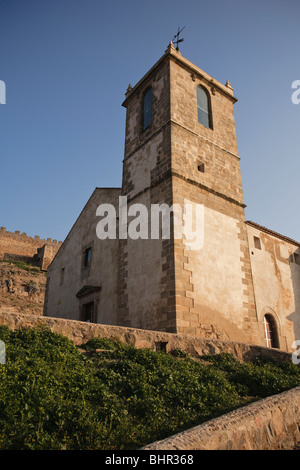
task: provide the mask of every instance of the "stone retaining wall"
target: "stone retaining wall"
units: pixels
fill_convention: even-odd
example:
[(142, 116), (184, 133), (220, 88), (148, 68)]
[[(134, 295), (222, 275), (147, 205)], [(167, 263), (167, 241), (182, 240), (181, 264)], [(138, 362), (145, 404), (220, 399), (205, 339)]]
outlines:
[(162, 332), (101, 324), (87, 323), (79, 321), (25, 314), (15, 313), (4, 308), (0, 312), (0, 325), (6, 325), (12, 329), (16, 329), (24, 327), (35, 327), (41, 325), (45, 325), (54, 332), (61, 334), (69, 338), (77, 345), (82, 344), (96, 337), (106, 337), (118, 340), (125, 343), (130, 344), (138, 348), (149, 348), (153, 350), (161, 350), (168, 352), (176, 349), (180, 349), (194, 356), (201, 356), (209, 354), (217, 354), (223, 352), (230, 353), (239, 359), (247, 361), (253, 360), (259, 357), (271, 357), (278, 360), (291, 360), (291, 354), (280, 350), (234, 342), (200, 338), (195, 336)]
[(290, 390), (258, 401), (200, 425), (160, 441), (155, 442), (144, 447), (143, 450), (240, 450), (292, 450), (300, 440), (300, 386)]

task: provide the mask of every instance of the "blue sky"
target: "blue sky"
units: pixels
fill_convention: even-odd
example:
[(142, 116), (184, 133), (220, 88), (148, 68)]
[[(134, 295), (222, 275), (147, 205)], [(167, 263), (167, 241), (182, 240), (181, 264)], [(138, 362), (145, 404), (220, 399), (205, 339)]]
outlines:
[(300, 241), (299, 198), (300, 148), (300, 106), (292, 103), (292, 81), (300, 79), (299, 42), (300, 1), (296, 0), (222, 0), (208, 1), (194, 0), (110, 1), (92, 0), (0, 0), (0, 79), (6, 83), (6, 105), (0, 105), (0, 152), (1, 157), (0, 212), (0, 225), (12, 231), (19, 230), (30, 235), (63, 240), (95, 187), (119, 187), (121, 183), (125, 128), (125, 109), (121, 106), (128, 83), (134, 85), (162, 55), (179, 26), (185, 26), (181, 51), (183, 55), (223, 84), (229, 80), (239, 101), (234, 105), (247, 218)]

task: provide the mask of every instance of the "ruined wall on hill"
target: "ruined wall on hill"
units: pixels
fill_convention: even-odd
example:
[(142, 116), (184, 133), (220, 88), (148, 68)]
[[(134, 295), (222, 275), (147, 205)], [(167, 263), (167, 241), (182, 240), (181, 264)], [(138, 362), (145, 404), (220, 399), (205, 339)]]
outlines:
[(26, 234), (19, 231), (12, 232), (7, 231), (5, 227), (0, 227), (0, 260), (5, 260), (22, 261), (40, 266), (43, 270), (47, 270), (47, 269), (62, 243), (62, 242), (48, 238), (49, 239), (41, 239), (39, 236), (31, 237)]

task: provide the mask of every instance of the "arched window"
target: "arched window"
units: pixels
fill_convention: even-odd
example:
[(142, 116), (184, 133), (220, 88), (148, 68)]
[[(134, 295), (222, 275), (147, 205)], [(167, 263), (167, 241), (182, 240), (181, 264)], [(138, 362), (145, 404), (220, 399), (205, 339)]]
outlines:
[(279, 346), (278, 336), (277, 327), (276, 323), (272, 315), (268, 314), (264, 316), (264, 328), (266, 345), (267, 347), (278, 348)]
[(150, 88), (145, 92), (143, 102), (143, 130), (147, 129), (151, 124), (152, 122), (152, 88)]
[(198, 118), (198, 122), (202, 124), (203, 126), (207, 127), (212, 128), (212, 120), (211, 113), (210, 98), (207, 91), (202, 87), (198, 85), (197, 90), (197, 100)]

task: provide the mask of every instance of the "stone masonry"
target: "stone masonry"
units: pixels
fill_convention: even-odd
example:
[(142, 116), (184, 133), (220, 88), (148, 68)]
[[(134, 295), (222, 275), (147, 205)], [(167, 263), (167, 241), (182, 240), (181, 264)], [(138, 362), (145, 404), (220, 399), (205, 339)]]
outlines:
[[(211, 327), (223, 332), (223, 338), (242, 339), (258, 343), (257, 324), (247, 236), (245, 223), (243, 194), (233, 112), (234, 97), (231, 86), (220, 84), (188, 61), (170, 44), (164, 56), (142, 79), (138, 84), (127, 92), (124, 104), (127, 110), (125, 149), (122, 194), (127, 195), (131, 203), (144, 202), (149, 209), (151, 204), (178, 204), (183, 208), (186, 201), (205, 206), (205, 245), (201, 251), (187, 251), (184, 240), (177, 240), (172, 233), (170, 240), (153, 243), (147, 259), (147, 251), (137, 249), (137, 243), (130, 240), (120, 245), (120, 256), (123, 260), (123, 249), (126, 249), (126, 269), (121, 271), (121, 282), (125, 289), (120, 304), (118, 323), (122, 325), (150, 328), (201, 336)], [(149, 278), (157, 269), (161, 269), (160, 290), (153, 288), (152, 294), (142, 308), (136, 301), (141, 285), (129, 281), (133, 278), (136, 266), (143, 266), (147, 263)], [(207, 128), (198, 123), (197, 115), (196, 88), (199, 84), (210, 90), (213, 119), (213, 129)], [(153, 90), (153, 124), (141, 133), (141, 113), (143, 96), (150, 86)], [(234, 269), (233, 277), (224, 274), (224, 266)], [(200, 162), (205, 168), (204, 172), (198, 170)], [(224, 250), (224, 240), (228, 245)], [(227, 233), (224, 238), (224, 227)]]
[(195, 336), (158, 331), (84, 322), (82, 321), (26, 314), (19, 312), (13, 312), (3, 306), (0, 310), (0, 325), (5, 325), (14, 330), (25, 328), (45, 327), (58, 334), (65, 336), (79, 346), (94, 338), (109, 338), (139, 348), (148, 348), (155, 351), (161, 350), (167, 353), (179, 349), (189, 354), (193, 357), (198, 358), (204, 355), (226, 353), (231, 354), (238, 359), (244, 361), (253, 361), (259, 358), (271, 358), (278, 361), (285, 361), (292, 360), (291, 354), (281, 350), (254, 345), (231, 341), (224, 341), (213, 338), (209, 339), (202, 338)]
[(26, 234), (19, 231), (12, 232), (7, 231), (5, 227), (0, 227), (0, 259), (7, 260), (18, 260), (37, 265), (46, 271), (62, 243), (51, 239), (40, 239), (40, 236), (31, 237)]
[(154, 442), (141, 449), (147, 451), (155, 451), (164, 450), (168, 451), (201, 450), (286, 450), (299, 449), (300, 433), (300, 386), (290, 390), (258, 401), (200, 425), (160, 441)]

